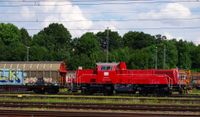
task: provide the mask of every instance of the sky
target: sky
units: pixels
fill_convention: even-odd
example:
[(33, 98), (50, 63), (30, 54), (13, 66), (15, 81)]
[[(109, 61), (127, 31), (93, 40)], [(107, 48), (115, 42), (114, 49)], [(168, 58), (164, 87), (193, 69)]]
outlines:
[(31, 36), (32, 35), (36, 34), (45, 27), (46, 27), (51, 23), (61, 23), (69, 30), (73, 37), (79, 37), (86, 32), (93, 32), (104, 31), (107, 27), (114, 31), (118, 31), (121, 36), (125, 33), (129, 31), (142, 31), (149, 34), (154, 35), (160, 34), (165, 35), (167, 39), (171, 39), (176, 38), (194, 42), (196, 44), (200, 44), (200, 0), (0, 0), (0, 23), (12, 23), (21, 28), (26, 28)]

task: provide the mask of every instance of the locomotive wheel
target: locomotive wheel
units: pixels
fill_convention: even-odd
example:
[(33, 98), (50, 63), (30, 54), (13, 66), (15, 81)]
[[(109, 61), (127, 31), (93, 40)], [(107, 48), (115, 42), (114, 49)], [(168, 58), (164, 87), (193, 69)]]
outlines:
[(81, 93), (85, 95), (91, 95), (92, 93), (89, 89), (88, 87), (82, 87), (81, 89)]
[(167, 89), (161, 89), (157, 91), (156, 92), (157, 96), (170, 96), (172, 93), (170, 89), (169, 88)]
[(111, 86), (104, 86), (104, 89), (103, 94), (106, 95), (113, 95), (113, 87)]
[(142, 91), (139, 91), (139, 94), (143, 96), (147, 96), (148, 94), (148, 92), (144, 90), (140, 90)]
[(49, 88), (45, 91), (49, 94), (57, 94), (59, 91), (59, 89), (57, 88)]
[(45, 92), (45, 90), (41, 89), (33, 89), (34, 93), (39, 94), (44, 94)]
[(136, 94), (136, 91), (133, 91), (130, 93), (135, 94)]
[(182, 95), (183, 94), (183, 90), (181, 88), (179, 91), (179, 95)]

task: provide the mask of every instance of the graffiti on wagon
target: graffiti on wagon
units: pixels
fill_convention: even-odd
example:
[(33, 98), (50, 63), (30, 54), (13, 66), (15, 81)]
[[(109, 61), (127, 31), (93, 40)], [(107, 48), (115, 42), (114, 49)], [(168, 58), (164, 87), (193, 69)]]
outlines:
[(24, 72), (20, 70), (16, 70), (4, 69), (0, 69), (0, 85), (5, 85), (3, 84), (8, 85), (19, 85), (23, 84), (24, 76)]

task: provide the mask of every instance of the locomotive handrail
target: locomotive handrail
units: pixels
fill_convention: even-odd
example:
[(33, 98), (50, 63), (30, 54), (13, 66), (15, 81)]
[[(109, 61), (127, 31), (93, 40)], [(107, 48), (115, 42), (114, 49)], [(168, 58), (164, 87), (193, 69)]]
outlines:
[[(160, 76), (164, 76), (160, 74), (118, 74), (124, 76), (125, 75), (134, 76), (138, 75), (136, 76), (140, 75), (138, 76), (144, 76), (145, 75), (146, 76), (151, 75)], [(164, 75), (166, 79), (169, 83), (168, 82), (168, 87), (170, 87), (171, 88), (173, 84), (173, 79), (167, 75), (165, 73)], [(169, 80), (168, 81), (168, 79), (169, 79)]]
[(165, 76), (167, 76), (169, 80), (169, 82), (168, 86), (171, 88), (173, 84), (173, 79), (167, 75), (165, 73)]
[(120, 75), (133, 75), (131, 76), (135, 75), (139, 76), (137, 75), (142, 76), (147, 75), (145, 76), (149, 75), (162, 76), (164, 75), (158, 74), (117, 74)]

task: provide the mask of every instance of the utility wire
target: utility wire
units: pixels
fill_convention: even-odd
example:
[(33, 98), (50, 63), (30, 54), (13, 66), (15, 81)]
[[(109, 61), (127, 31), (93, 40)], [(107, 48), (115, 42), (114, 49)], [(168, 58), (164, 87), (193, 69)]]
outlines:
[[(148, 11), (125, 11), (121, 10), (119, 11), (98, 11), (100, 12), (96, 11), (91, 11), (93, 12), (89, 11), (90, 12), (86, 11), (81, 12), (83, 13), (77, 12), (72, 12), (74, 13), (70, 12), (32, 12), (26, 13), (26, 12), (22, 14), (36, 14), (40, 15), (41, 13), (41, 15), (46, 14), (59, 14), (57, 15), (64, 14), (123, 14), (121, 13), (126, 14), (139, 13), (143, 13)], [(21, 14), (21, 12), (14, 12), (8, 11), (10, 12), (4, 12), (0, 11), (0, 14), (6, 14), (4, 15), (9, 14), (7, 15), (12, 14)], [(165, 10), (167, 11), (164, 11), (161, 13), (158, 14), (166, 14), (170, 11)], [(200, 12), (199, 10), (194, 10), (191, 12)], [(184, 11), (180, 9), (179, 9), (178, 11)]]
[(38, 2), (36, 3), (43, 2), (49, 3), (54, 2), (58, 2), (56, 3), (62, 2), (66, 2), (81, 3), (96, 3), (98, 2), (107, 4), (105, 3), (113, 3), (113, 4), (117, 3), (117, 4), (121, 2), (127, 3), (129, 2), (142, 3), (146, 2), (145, 3), (149, 2), (150, 3), (167, 3), (182, 2), (199, 2), (199, 0), (60, 0), (56, 1), (48, 0), (19, 0), (21, 1), (17, 0), (1, 0), (0, 2), (7, 2), (5, 3), (9, 2), (22, 3), (33, 3)]
[[(89, 2), (84, 2), (86, 3), (80, 2), (73, 2), (71, 3), (62, 2), (62, 4), (44, 4), (45, 2), (38, 1), (30, 2), (31, 1), (27, 2), (29, 1), (25, 2), (24, 1), (22, 2), (16, 2), (18, 3), (22, 3), (20, 4), (16, 4), (10, 5), (4, 4), (6, 5), (1, 4), (0, 7), (18, 7), (27, 6), (31, 7), (46, 6), (63, 6), (72, 5), (72, 4), (73, 3), (73, 5), (81, 5), (81, 6), (84, 5), (112, 5), (116, 4), (123, 5), (139, 3), (175, 3), (179, 2), (190, 3), (196, 3), (200, 1), (195, 0), (197, 1), (131, 1), (115, 2), (91, 2), (93, 3)], [(25, 3), (30, 3), (28, 4), (23, 4)], [(58, 2), (56, 1), (56, 3), (60, 3)], [(8, 3), (7, 1), (6, 3)], [(14, 3), (13, 1), (12, 3)], [(31, 3), (33, 4), (30, 4)]]
[(98, 19), (82, 20), (51, 20), (47, 21), (39, 20), (35, 19), (37, 20), (0, 20), (0, 22), (33, 22), (37, 23), (44, 22), (91, 22), (89, 21), (98, 22), (107, 22), (112, 21), (125, 22), (140, 21), (172, 21), (177, 20), (181, 21), (181, 20), (185, 21), (189, 20), (187, 21), (196, 20), (200, 20), (200, 17), (193, 17), (191, 18), (157, 18), (155, 19), (151, 18), (153, 19), (148, 18), (144, 18), (132, 19)]
[[(199, 31), (200, 27), (200, 26), (195, 26), (197, 27), (190, 26), (192, 27), (149, 27), (135, 28), (117, 28), (114, 30), (126, 30), (124, 31), (129, 30), (129, 31), (132, 30), (153, 30), (168, 29), (173, 29), (171, 30), (175, 29), (188, 30), (194, 29), (198, 29)], [(105, 28), (97, 28), (99, 29), (91, 28), (90, 29), (84, 28), (66, 28), (69, 30), (77, 30), (81, 31), (86, 30), (95, 30), (93, 31), (98, 30), (96, 31), (101, 30), (105, 30)], [(26, 29), (29, 30), (41, 30), (43, 29), (39, 29), (35, 28), (37, 29), (31, 28)], [(181, 30), (176, 30), (179, 31)]]

